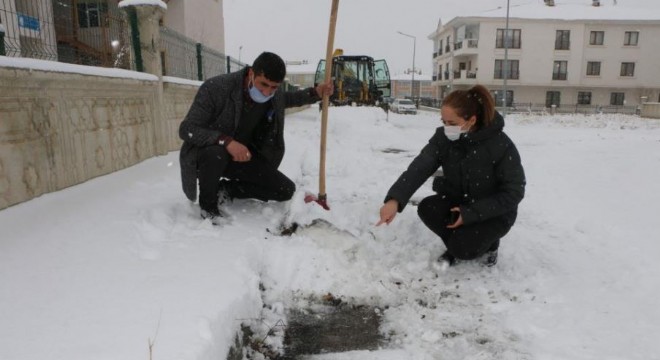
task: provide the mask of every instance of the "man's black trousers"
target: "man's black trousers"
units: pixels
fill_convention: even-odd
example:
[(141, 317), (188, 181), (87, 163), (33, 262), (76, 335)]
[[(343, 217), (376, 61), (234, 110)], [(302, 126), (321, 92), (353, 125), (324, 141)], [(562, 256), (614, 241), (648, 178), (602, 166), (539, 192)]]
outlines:
[[(219, 192), (222, 186), (231, 198), (252, 198), (264, 201), (272, 200), (283, 201), (291, 199), (295, 191), (295, 185), (291, 180), (265, 159), (254, 152), (251, 160), (246, 162), (234, 162), (224, 146), (215, 145), (199, 149), (198, 158), (198, 168), (197, 173), (199, 181), (200, 193), (199, 203), (201, 208), (207, 211), (217, 212), (218, 198)], [(221, 178), (229, 180), (220, 182)]]
[(449, 229), (447, 228), (450, 209), (458, 205), (453, 204), (442, 195), (433, 195), (423, 199), (418, 206), (418, 214), (426, 226), (440, 237), (444, 243), (448, 252), (456, 258), (465, 260), (474, 259), (484, 254), (488, 251), (498, 249), (500, 239), (510, 230), (511, 226), (503, 217), (494, 218), (481, 222), (468, 225), (463, 225), (455, 229)]

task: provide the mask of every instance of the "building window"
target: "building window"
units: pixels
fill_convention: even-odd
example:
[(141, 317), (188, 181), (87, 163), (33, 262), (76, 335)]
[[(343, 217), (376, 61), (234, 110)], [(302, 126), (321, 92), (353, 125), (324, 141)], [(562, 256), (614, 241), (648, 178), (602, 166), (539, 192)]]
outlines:
[[(490, 90), (491, 94), (493, 97), (496, 106), (503, 106), (504, 102), (504, 92), (501, 90)], [(513, 106), (514, 96), (514, 92), (511, 90), (507, 90), (506, 93), (506, 105), (507, 107), (511, 107)]]
[(578, 92), (578, 96), (577, 103), (580, 105), (591, 105), (591, 101), (592, 93), (590, 92)]
[(439, 42), (439, 44), (438, 55), (442, 55), (443, 53), (443, 41), (442, 38)]
[[(519, 60), (508, 60), (507, 79), (519, 79)], [(505, 65), (505, 60), (495, 60), (494, 79), (504, 79)]]
[(604, 43), (604, 31), (591, 31), (590, 38), (590, 45), (603, 45)]
[(621, 62), (621, 67), (620, 76), (625, 77), (630, 77), (634, 76), (635, 64), (634, 62), (623, 62), (622, 64)]
[(496, 40), (496, 48), (504, 48), (506, 47), (514, 49), (521, 49), (521, 29), (509, 29), (507, 39), (509, 43), (505, 44), (505, 29), (497, 29)]
[(555, 80), (566, 80), (567, 78), (567, 61), (554, 61), (553, 70), (553, 74), (552, 79)]
[(637, 31), (626, 31), (624, 37), (624, 46), (637, 46), (638, 44), (639, 32)]
[(555, 50), (569, 50), (570, 48), (570, 30), (556, 30)]
[(587, 71), (586, 75), (589, 76), (600, 76), (600, 74), (601, 62), (589, 61), (587, 64)]
[(624, 105), (625, 99), (625, 93), (617, 92), (613, 92), (615, 93), (611, 93), (610, 101), (610, 105), (616, 105), (620, 106)]
[(556, 108), (560, 106), (560, 101), (561, 93), (558, 91), (547, 91), (546, 94), (546, 107), (550, 107), (555, 104)]
[(99, 27), (103, 26), (102, 22), (103, 16), (107, 14), (108, 10), (107, 3), (93, 2), (79, 2), (77, 5), (78, 24), (80, 28), (88, 28)]

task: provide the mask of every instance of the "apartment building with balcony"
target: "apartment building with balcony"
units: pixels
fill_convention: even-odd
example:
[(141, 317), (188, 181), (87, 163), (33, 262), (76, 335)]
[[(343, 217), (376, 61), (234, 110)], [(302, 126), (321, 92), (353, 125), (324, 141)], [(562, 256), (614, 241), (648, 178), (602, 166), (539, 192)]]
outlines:
[(439, 23), (437, 29), (427, 37), (434, 42), (433, 67), (433, 81), (441, 99), (453, 89), (466, 89), (480, 83), (490, 89), (501, 107), (505, 102), (504, 90), (506, 85), (506, 105), (526, 104), (549, 107), (576, 106), (635, 106), (645, 102), (660, 101), (660, 41), (660, 17), (647, 10), (601, 3), (597, 1), (570, 2), (550, 1), (544, 3), (526, 4), (510, 8), (508, 31), (506, 25), (506, 9), (502, 8), (477, 16), (455, 17), (445, 24)]

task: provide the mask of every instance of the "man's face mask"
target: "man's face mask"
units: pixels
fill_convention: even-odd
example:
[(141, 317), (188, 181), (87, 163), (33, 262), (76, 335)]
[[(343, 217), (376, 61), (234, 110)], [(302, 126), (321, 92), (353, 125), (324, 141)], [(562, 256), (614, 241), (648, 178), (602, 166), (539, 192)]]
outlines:
[(274, 90), (269, 96), (264, 95), (254, 84), (254, 76), (252, 76), (249, 86), (249, 94), (251, 98), (251, 99), (257, 103), (264, 103), (268, 101), (274, 96), (275, 92)]

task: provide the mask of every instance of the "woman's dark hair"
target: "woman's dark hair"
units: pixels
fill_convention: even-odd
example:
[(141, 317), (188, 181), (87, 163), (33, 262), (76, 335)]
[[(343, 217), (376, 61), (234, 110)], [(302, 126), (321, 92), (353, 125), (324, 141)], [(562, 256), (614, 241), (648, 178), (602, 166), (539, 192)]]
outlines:
[(253, 63), (252, 68), (256, 76), (263, 75), (269, 80), (275, 82), (280, 83), (284, 80), (286, 73), (286, 67), (282, 58), (275, 54), (270, 52), (263, 52), (257, 57)]
[(477, 129), (491, 124), (495, 116), (495, 105), (493, 97), (487, 89), (481, 85), (476, 85), (468, 90), (455, 90), (443, 99), (442, 106), (446, 106), (450, 107), (461, 117), (466, 120), (475, 115), (477, 120), (475, 126)]

